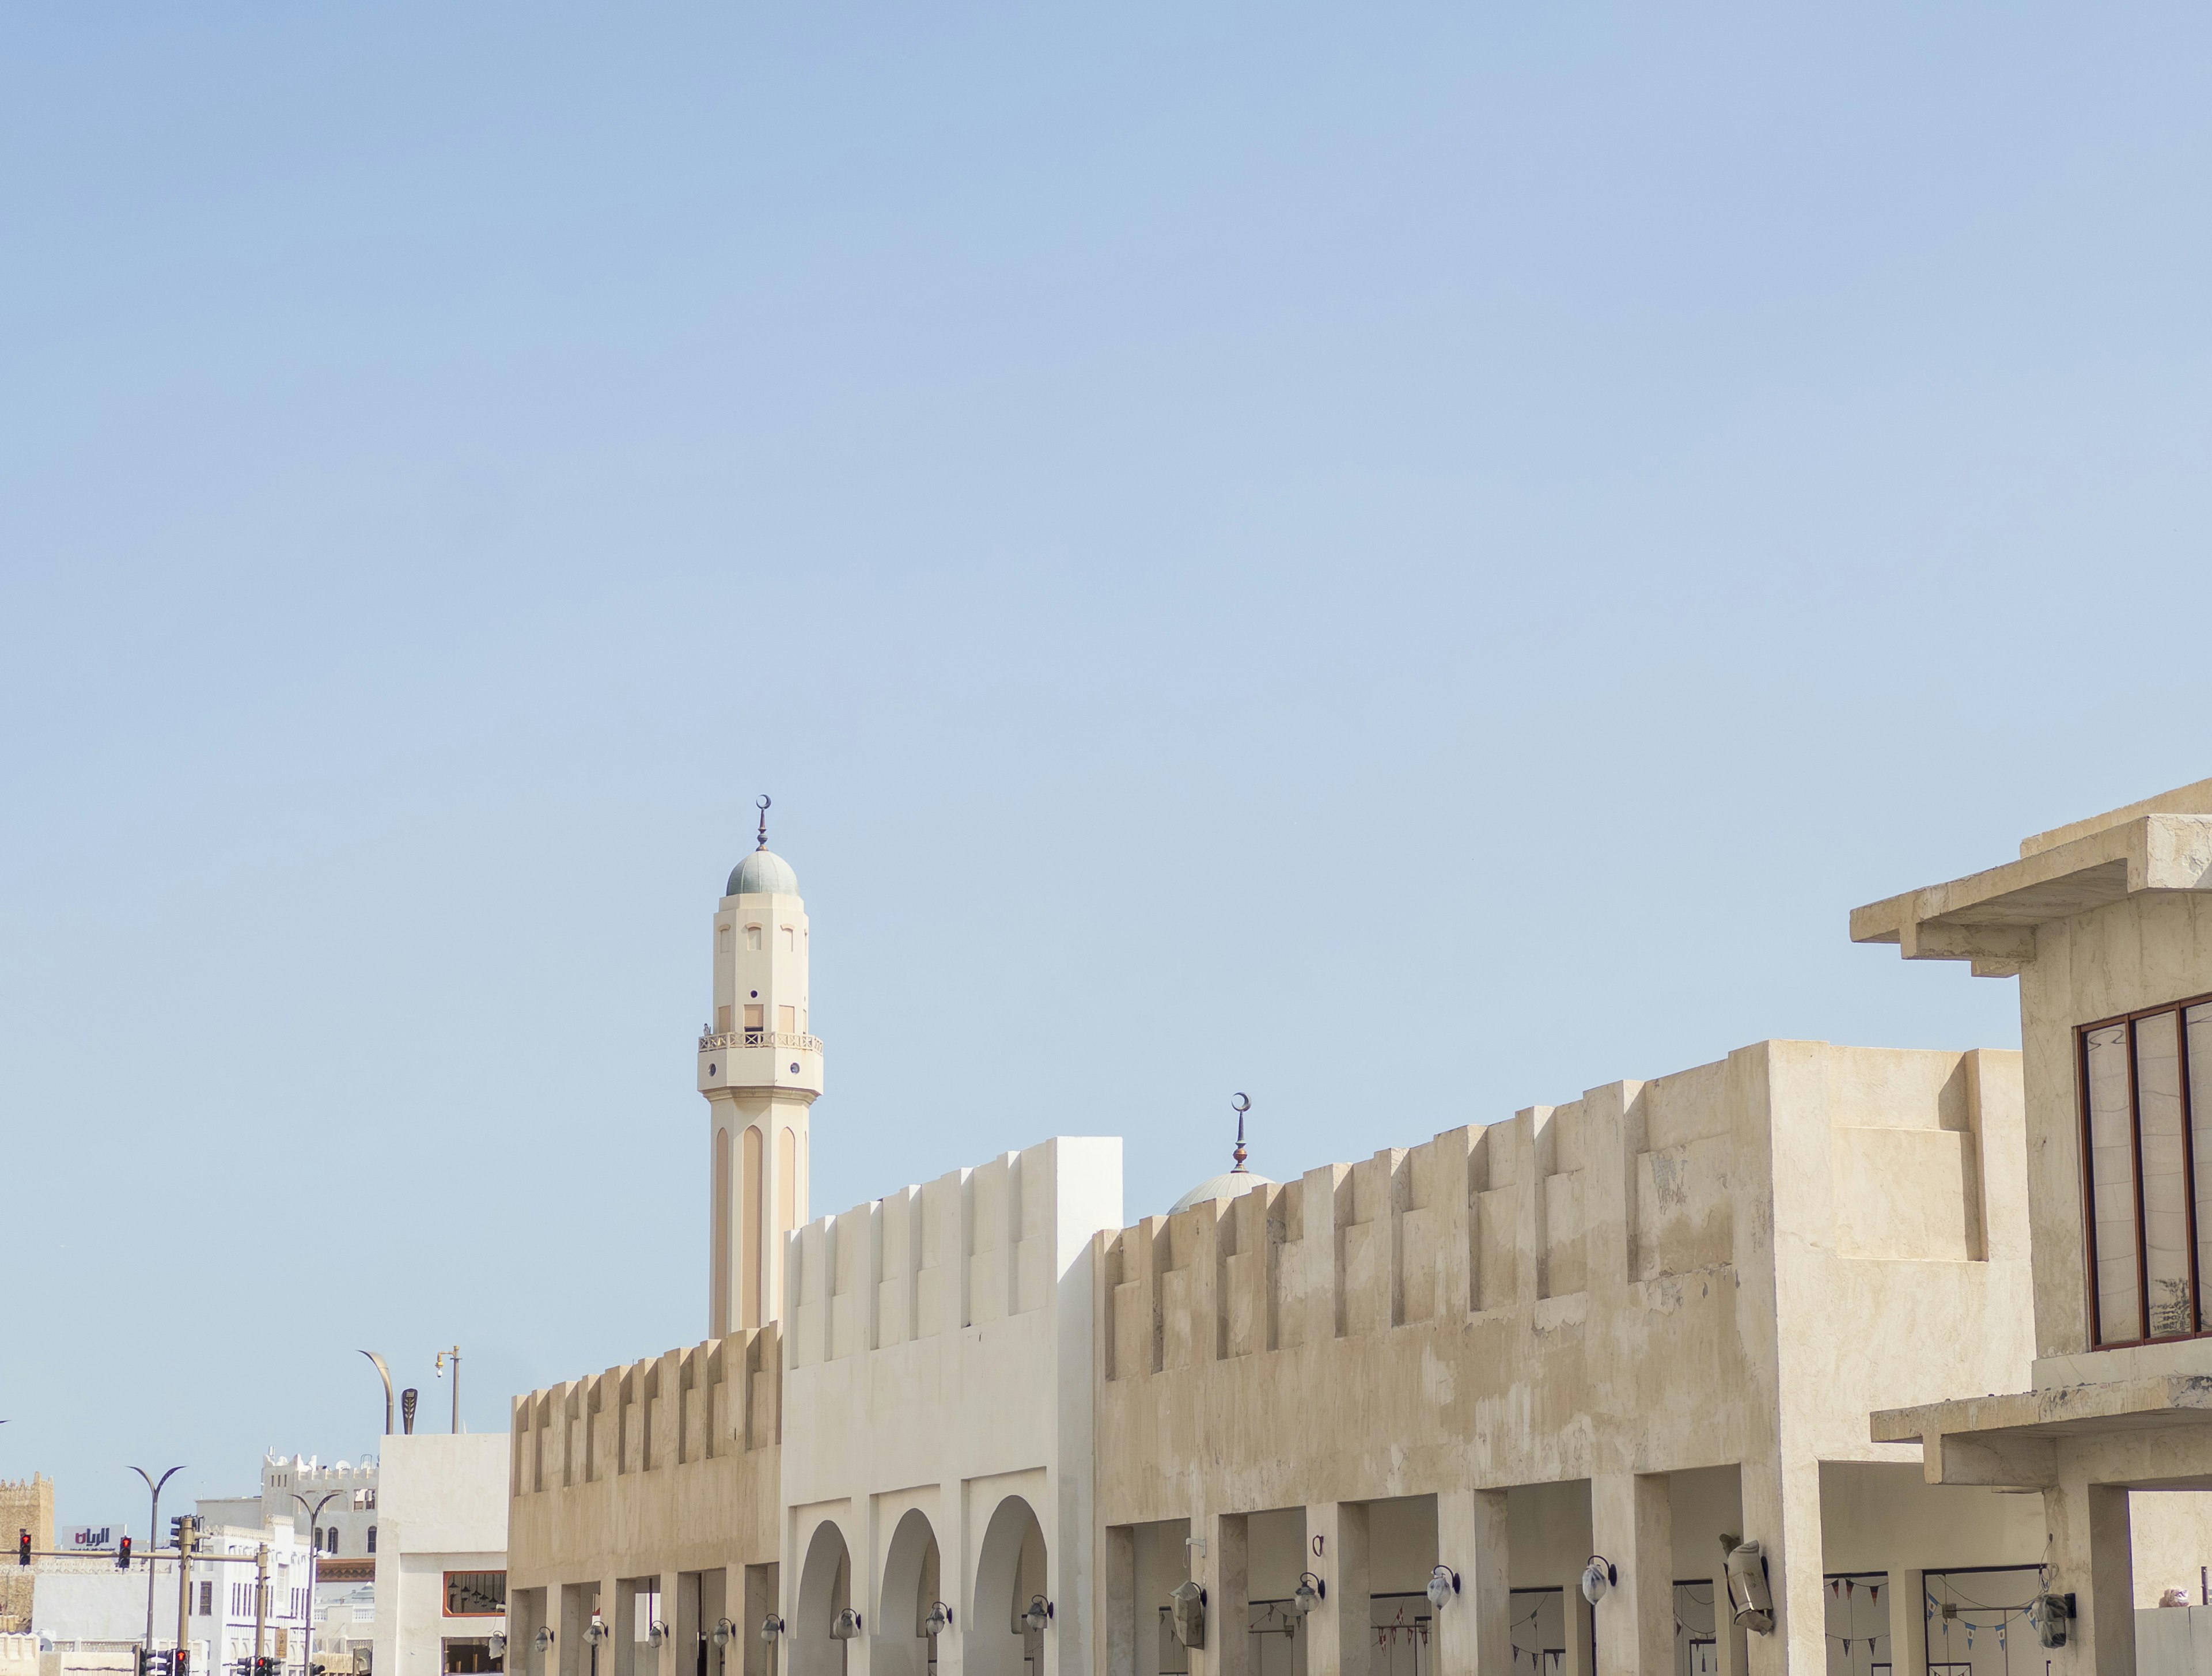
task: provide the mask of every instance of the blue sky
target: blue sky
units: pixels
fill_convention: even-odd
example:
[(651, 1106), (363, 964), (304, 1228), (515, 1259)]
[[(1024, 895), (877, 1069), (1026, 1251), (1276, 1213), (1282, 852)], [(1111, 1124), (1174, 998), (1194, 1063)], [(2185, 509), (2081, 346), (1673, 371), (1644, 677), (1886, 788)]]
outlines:
[(705, 1116), (690, 1083), (712, 906), (763, 789), (809, 901), (830, 1090), (816, 1110), (817, 1214), (1056, 1132), (1124, 1134), (1132, 1218), (1224, 1163), (1232, 1090), (1252, 1094), (1255, 1166), (1279, 1176), (1781, 1035), (1949, 1048), (2016, 1040), (2013, 986), (1847, 944), (1851, 905), (2005, 859), (2022, 835), (2206, 774), (2209, 22), (2197, 9), (1241, 7), (379, 7), (0, 11), (0, 1102), (15, 1270), (0, 1385), (0, 1475), (56, 1474), (64, 1519), (142, 1518), (133, 1460), (205, 1494), (249, 1484), (264, 1445), (356, 1456), (381, 1415), (367, 1345), (444, 1413), (431, 1352), (461, 1343), (470, 1427), (503, 1427), (508, 1394), (693, 1340), (704, 1331)]

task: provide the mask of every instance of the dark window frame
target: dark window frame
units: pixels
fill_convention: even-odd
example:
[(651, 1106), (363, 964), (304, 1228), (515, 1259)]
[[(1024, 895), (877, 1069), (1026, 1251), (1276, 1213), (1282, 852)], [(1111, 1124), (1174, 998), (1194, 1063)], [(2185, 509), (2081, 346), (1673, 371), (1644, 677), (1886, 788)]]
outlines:
[[(2200, 1271), (2195, 1143), (2187, 1016), (2192, 1008), (2212, 1004), (2212, 993), (2160, 1004), (2075, 1026), (2075, 1058), (2077, 1082), (2077, 1125), (2089, 1352), (2212, 1339), (2212, 1311), (2208, 1311)], [(2191, 1331), (2153, 1336), (2149, 1332), (2150, 1291), (2142, 1154), (2142, 1119), (2137, 1059), (2137, 1026), (2142, 1021), (2168, 1015), (2174, 1017), (2178, 1058), (2185, 1236), (2194, 1327)], [(2124, 1026), (2123, 1043), (2126, 1061), (2136, 1268), (2136, 1337), (2104, 1341), (2099, 1278), (2088, 1041), (2093, 1032)]]

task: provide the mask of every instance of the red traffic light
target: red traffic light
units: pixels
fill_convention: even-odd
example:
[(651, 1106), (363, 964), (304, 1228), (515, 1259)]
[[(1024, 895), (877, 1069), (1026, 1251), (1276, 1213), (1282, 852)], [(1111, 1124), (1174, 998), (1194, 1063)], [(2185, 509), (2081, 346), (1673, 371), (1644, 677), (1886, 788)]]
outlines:
[(20, 1566), (27, 1567), (31, 1564), (32, 1546), (31, 1533), (27, 1529), (21, 1529), (19, 1533), (18, 1558)]
[(127, 1534), (120, 1539), (117, 1553), (117, 1568), (127, 1570), (131, 1564), (131, 1539)]

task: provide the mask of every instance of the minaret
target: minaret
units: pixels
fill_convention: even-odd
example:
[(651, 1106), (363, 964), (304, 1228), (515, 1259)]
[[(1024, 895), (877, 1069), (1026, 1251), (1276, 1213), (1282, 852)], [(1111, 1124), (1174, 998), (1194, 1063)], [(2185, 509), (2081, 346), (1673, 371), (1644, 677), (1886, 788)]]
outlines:
[(807, 1221), (810, 1107), (823, 1090), (822, 1043), (808, 1032), (808, 923), (793, 869), (766, 847), (765, 817), (771, 800), (763, 796), (757, 847), (733, 868), (713, 920), (713, 1019), (699, 1041), (698, 1087), (709, 1103), (711, 1175), (709, 1333), (715, 1337), (781, 1318), (782, 1236)]

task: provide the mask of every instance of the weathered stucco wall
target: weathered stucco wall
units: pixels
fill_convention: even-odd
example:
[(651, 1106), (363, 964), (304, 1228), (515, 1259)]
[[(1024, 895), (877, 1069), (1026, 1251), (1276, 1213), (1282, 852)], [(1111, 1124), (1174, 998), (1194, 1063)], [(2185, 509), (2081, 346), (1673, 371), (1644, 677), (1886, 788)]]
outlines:
[[(1788, 1645), (1802, 1668), (1821, 1666), (1822, 1460), (1911, 1460), (1912, 1452), (1867, 1441), (1870, 1407), (1998, 1382), (2031, 1352), (2019, 1057), (1765, 1042), (1670, 1078), (1593, 1090), (1579, 1101), (1471, 1127), (1100, 1237), (1099, 1521), (1108, 1530), (1297, 1508), (1310, 1537), (1337, 1504), (1504, 1489), (1511, 1586), (1559, 1585), (1560, 1556), (1587, 1540), (1620, 1544), (1622, 1497), (1680, 1496), (1669, 1545), (1689, 1577), (1711, 1575), (1723, 1527), (1761, 1537), (1772, 1559), (1778, 1597), (1799, 1622), (1753, 1648), (1752, 1668)], [(1578, 1491), (1540, 1516), (1534, 1494), (1570, 1484)], [(1372, 1527), (1361, 1539), (1370, 1582), (1382, 1553)], [(1691, 1474), (1731, 1468), (1726, 1495)], [(1446, 1515), (1442, 1563), (1465, 1565), (1450, 1533)], [(1150, 1536), (1140, 1564), (1174, 1567)], [(2003, 1545), (2008, 1528), (1989, 1525), (1972, 1538)]]
[[(2078, 1357), (2089, 1350), (2076, 1027), (2212, 992), (2212, 900), (2199, 893), (2135, 896), (2089, 912), (2046, 921), (2036, 929), (2034, 957), (2020, 973), (2023, 1048), (2027, 1059), (2028, 1133), (2033, 1217), (2036, 1339), (2041, 1357)], [(2078, 1366), (2038, 1376), (2037, 1384), (2124, 1376)], [(2212, 1345), (2201, 1345), (2191, 1364), (2194, 1371), (2212, 1371)]]
[(779, 1330), (773, 1323), (519, 1397), (514, 1404), (508, 1529), (510, 1589), (723, 1568), (731, 1564), (771, 1563), (776, 1558), (781, 1379)]

